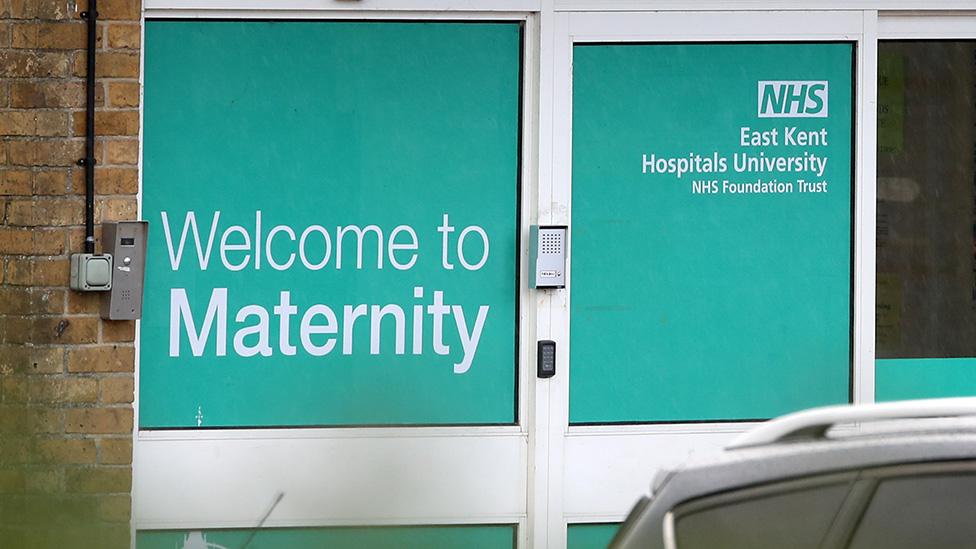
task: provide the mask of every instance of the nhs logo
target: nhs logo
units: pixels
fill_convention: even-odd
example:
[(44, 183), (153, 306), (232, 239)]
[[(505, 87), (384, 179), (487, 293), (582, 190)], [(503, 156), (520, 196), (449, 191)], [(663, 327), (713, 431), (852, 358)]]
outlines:
[(828, 81), (758, 81), (758, 117), (763, 118), (792, 117), (815, 117), (819, 118), (828, 116)]

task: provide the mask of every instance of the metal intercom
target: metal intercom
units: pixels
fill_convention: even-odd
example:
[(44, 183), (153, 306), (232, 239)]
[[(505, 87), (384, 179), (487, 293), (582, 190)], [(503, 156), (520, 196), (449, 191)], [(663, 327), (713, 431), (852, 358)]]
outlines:
[(103, 299), (101, 313), (102, 318), (117, 320), (129, 320), (141, 318), (148, 232), (148, 221), (118, 221), (103, 223), (103, 234), (102, 239), (104, 251), (112, 256), (113, 260), (111, 280), (111, 289)]
[(531, 287), (542, 289), (565, 288), (567, 239), (568, 227), (564, 225), (550, 225), (548, 226), (531, 226), (530, 236), (531, 248), (530, 254), (531, 278)]

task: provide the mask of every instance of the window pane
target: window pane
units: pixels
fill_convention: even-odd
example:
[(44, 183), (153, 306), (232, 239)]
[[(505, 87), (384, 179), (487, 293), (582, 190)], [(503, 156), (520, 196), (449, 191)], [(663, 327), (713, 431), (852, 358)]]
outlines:
[(146, 22), (145, 125), (142, 213), (154, 227), (148, 238), (145, 315), (141, 323), (139, 417), (141, 429), (456, 424), (510, 424), (516, 422), (517, 289), (521, 26), (517, 23), (262, 21), (154, 21)]
[(879, 486), (850, 545), (851, 549), (946, 548), (976, 547), (976, 475), (962, 475), (903, 478), (883, 481)]
[(714, 507), (680, 517), (676, 524), (676, 546), (681, 549), (709, 549), (719, 547), (734, 549), (792, 548), (801, 549), (808, 547), (815, 548), (819, 546), (848, 490), (848, 484), (837, 484), (818, 488), (783, 493)]
[(877, 358), (976, 357), (976, 272), (974, 268), (974, 246), (976, 201), (974, 171), (976, 104), (974, 100), (974, 75), (976, 71), (976, 41), (886, 41), (879, 44), (878, 186), (877, 219)]
[(572, 224), (569, 420), (572, 424), (756, 419), (772, 417), (802, 408), (848, 401), (851, 347), (852, 43), (723, 44), (576, 44), (573, 49)]

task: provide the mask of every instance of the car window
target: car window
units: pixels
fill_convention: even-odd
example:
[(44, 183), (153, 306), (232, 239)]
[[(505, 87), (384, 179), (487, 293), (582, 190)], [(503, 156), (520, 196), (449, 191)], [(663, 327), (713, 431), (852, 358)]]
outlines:
[(924, 547), (928, 549), (951, 548), (976, 548), (976, 474), (971, 472), (964, 474), (903, 477), (881, 480), (869, 505), (849, 545), (850, 549), (891, 549)]
[(850, 487), (849, 482), (811, 487), (795, 488), (785, 484), (780, 491), (757, 493), (754, 489), (721, 496), (724, 502), (703, 500), (678, 508), (674, 511), (676, 518), (674, 528), (675, 544), (678, 549), (709, 549), (720, 547), (732, 549), (817, 548), (827, 532)]

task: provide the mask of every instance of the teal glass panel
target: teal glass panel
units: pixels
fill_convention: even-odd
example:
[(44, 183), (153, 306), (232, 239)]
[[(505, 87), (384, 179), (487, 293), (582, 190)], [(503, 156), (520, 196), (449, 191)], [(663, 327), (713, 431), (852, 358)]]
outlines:
[(567, 534), (567, 549), (605, 549), (613, 538), (619, 528), (620, 524), (572, 524), (568, 525)]
[(570, 422), (575, 423), (645, 422), (760, 419), (812, 406), (848, 402), (851, 364), (852, 89), (853, 46), (848, 43), (740, 44), (576, 45), (573, 56), (573, 107)]
[(137, 548), (142, 549), (235, 549), (247, 543), (248, 549), (308, 549), (313, 548), (346, 549), (390, 549), (413, 548), (466, 549), (514, 549), (516, 528), (511, 525), (487, 526), (447, 526), (379, 527), (292, 528), (252, 530), (166, 531), (141, 531), (137, 533)]
[(876, 361), (875, 377), (876, 385), (876, 400), (883, 401), (948, 397), (976, 396), (976, 358), (935, 358), (931, 359), (880, 359)]
[(521, 25), (515, 23), (178, 21), (146, 22), (143, 214), (151, 223), (140, 353), (140, 424), (142, 428), (253, 427), (332, 425), (510, 424), (516, 421), (516, 329)]

